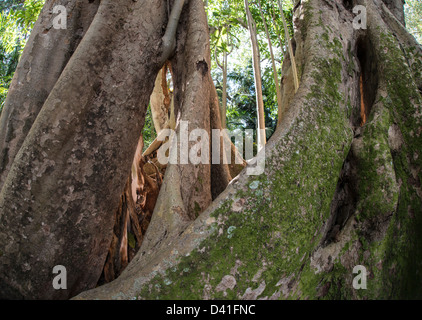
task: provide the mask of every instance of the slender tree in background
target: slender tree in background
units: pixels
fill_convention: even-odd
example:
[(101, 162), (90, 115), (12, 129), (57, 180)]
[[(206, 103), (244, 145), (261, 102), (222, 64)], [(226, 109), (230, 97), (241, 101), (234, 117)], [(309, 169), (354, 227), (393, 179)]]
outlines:
[(282, 40), (281, 32), (276, 21), (274, 10), (276, 9), (272, 8), (273, 11), (271, 13), (272, 25), (274, 28), (276, 32), (280, 47), (282, 49), (283, 55), (284, 53), (284, 42)]
[(257, 34), (256, 24), (254, 20), (250, 11), (249, 4), (248, 0), (244, 0), (247, 19), (248, 27), (250, 35), (252, 50), (253, 54), (252, 55), (255, 83), (256, 98), (257, 114), (257, 122), (258, 150), (262, 149), (266, 145), (265, 124), (265, 120), (264, 105), (262, 91), (262, 82), (260, 60), (260, 55), (258, 43)]
[[(223, 50), (223, 62), (221, 63), (219, 62), (217, 54), (215, 54), (215, 59), (217, 64), (221, 70), (223, 75), (222, 76), (223, 80), (222, 89), (222, 101), (220, 109), (221, 124), (223, 128), (227, 127), (226, 123), (227, 103), (227, 87), (228, 65), (228, 57), (233, 50), (233, 45), (231, 44), (230, 33), (230, 26), (226, 24), (224, 27), (226, 34), (226, 44)], [(219, 31), (222, 32), (222, 30)]]
[(295, 92), (297, 91), (299, 87), (299, 83), (296, 64), (295, 58), (294, 56), (292, 44), (290, 38), (286, 21), (284, 16), (282, 0), (277, 0), (280, 9), (280, 13), (282, 18), (283, 25), (285, 32), (285, 38), (287, 43), (289, 54), (291, 60), (291, 64), (292, 68), (294, 82)]
[[(211, 57), (207, 19), (202, 0), (174, 1), (170, 6), (165, 0), (105, 0), (92, 2), (79, 0), (47, 0), (19, 62), (0, 121), (0, 150), (2, 163), (0, 201), (0, 298), (153, 299), (375, 299), (422, 298), (422, 112), (422, 48), (404, 27), (403, 0), (294, 1), (295, 58), (300, 76), (300, 87), (294, 91), (293, 54), (283, 62), (282, 96), (286, 108), (281, 124), (265, 146), (265, 171), (260, 175), (249, 175), (245, 169), (232, 181), (229, 165), (181, 163), (186, 153), (179, 153), (177, 162), (167, 167), (151, 220), (138, 252), (118, 278), (102, 286), (97, 285), (114, 240), (115, 214), (122, 204), (135, 155), (139, 155), (140, 139), (146, 112), (158, 73), (166, 63), (170, 63), (173, 75), (176, 134), (180, 138), (184, 133), (181, 120), (189, 122), (189, 132), (200, 128), (208, 132), (222, 128), (217, 93), (210, 75)], [(51, 28), (52, 5), (64, 4), (70, 11), (67, 31)], [(59, 264), (67, 269), (67, 290), (54, 290), (52, 271)], [(354, 285), (355, 266), (366, 269), (367, 290), (357, 290)], [(356, 27), (354, 5), (364, 5), (367, 29)], [(367, 121), (361, 126), (361, 106)], [(188, 141), (189, 151), (199, 141)], [(46, 56), (56, 58), (45, 64)]]
[(278, 117), (277, 124), (281, 123), (283, 112), (282, 99), (282, 95), (279, 82), (278, 75), (277, 67), (276, 67), (272, 44), (267, 24), (265, 16), (264, 16), (260, 0), (258, 0), (259, 10), (262, 21), (264, 26), (265, 32), (267, 39), (269, 51), (270, 51), (271, 61), (275, 86), (277, 100), (278, 112)]

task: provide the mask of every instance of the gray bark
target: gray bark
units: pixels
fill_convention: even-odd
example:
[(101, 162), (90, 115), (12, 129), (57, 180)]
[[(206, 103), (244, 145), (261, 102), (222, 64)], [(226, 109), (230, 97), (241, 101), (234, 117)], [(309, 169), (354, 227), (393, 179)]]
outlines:
[[(13, 79), (10, 88), (0, 119), (0, 190), (1, 190), (13, 161), (46, 99), (60, 76), (68, 61), (86, 32), (98, 8), (99, 0), (92, 1), (74, 0), (64, 0), (56, 1), (48, 0), (44, 6), (36, 23), (22, 55)], [(54, 30), (52, 23), (54, 18), (53, 9), (54, 5), (62, 5), (66, 7), (69, 14), (67, 24), (67, 29)]]
[[(298, 5), (295, 14), (296, 57), (301, 70), (301, 86), (290, 102), (284, 120), (265, 147), (266, 168), (263, 177), (247, 176), (244, 171), (195, 221), (186, 225), (177, 237), (170, 237), (142, 252), (121, 277), (108, 285), (81, 294), (76, 299), (152, 299), (322, 299), (362, 299), (421, 298), (421, 259), (422, 193), (420, 187), (422, 160), (421, 96), (418, 87), (422, 56), (420, 46), (410, 38), (388, 8), (373, 0), (358, 2), (368, 7), (368, 31), (353, 30), (352, 23), (354, 16), (342, 3), (313, 0)], [(353, 270), (356, 265), (364, 265), (368, 273), (367, 290), (353, 289)], [(362, 98), (368, 116), (366, 124), (360, 128), (359, 114)], [(366, 75), (361, 96), (358, 84), (362, 72)]]
[[(115, 218), (120, 198), (127, 182), (154, 82), (144, 79), (154, 79), (162, 65), (163, 49), (168, 54), (163, 44), (161, 31), (167, 22), (167, 5), (161, 1), (148, 2), (116, 1), (102, 1), (92, 24), (46, 100), (12, 165), (0, 195), (0, 297), (12, 299), (23, 298), (34, 299), (69, 298), (86, 289), (95, 287), (102, 270), (113, 235), (113, 227), (117, 222), (118, 234), (125, 236), (125, 217)], [(202, 0), (192, 0), (181, 19), (175, 51), (171, 61), (175, 77), (175, 111), (180, 126), (180, 120), (189, 121), (189, 132), (198, 127), (210, 131), (211, 125), (220, 128), (219, 108), (210, 72), (209, 36)], [(226, 186), (231, 178), (227, 164), (217, 167), (210, 164), (168, 165), (162, 194), (148, 232), (159, 236), (161, 228), (171, 236), (180, 225), (167, 225), (165, 220), (160, 220), (160, 212), (184, 224), (201, 213)], [(54, 290), (52, 284), (55, 276), (52, 272), (55, 265), (64, 265), (67, 269), (67, 290)], [(125, 194), (128, 198), (131, 192), (126, 187)], [(144, 242), (155, 244), (157, 238)]]
[(399, 22), (403, 25), (405, 25), (405, 19), (403, 7), (405, 0), (382, 0), (386, 5), (391, 12)]
[[(67, 298), (95, 285), (100, 275), (112, 237), (113, 217), (129, 173), (154, 81), (144, 81), (144, 79), (154, 79), (161, 66), (159, 61), (161, 36), (156, 30), (161, 30), (167, 20), (166, 7), (162, 1), (144, 1), (106, 0), (101, 3), (93, 22), (49, 95), (23, 144), (15, 158), (0, 194), (0, 298)], [(63, 265), (67, 267), (68, 290), (54, 290), (52, 286), (53, 275), (52, 270), (55, 265)]]

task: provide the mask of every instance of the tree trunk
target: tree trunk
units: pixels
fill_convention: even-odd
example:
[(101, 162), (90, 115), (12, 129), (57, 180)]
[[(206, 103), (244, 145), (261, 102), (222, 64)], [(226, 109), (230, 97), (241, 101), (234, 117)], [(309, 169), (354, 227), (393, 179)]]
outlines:
[(298, 76), (295, 58), (293, 50), (293, 47), (291, 42), (290, 37), (283, 10), (282, 1), (283, 0), (278, 0), (278, 2), (280, 10), (280, 14), (282, 19), (283, 25), (285, 32), (285, 39), (287, 43), (289, 55), (291, 61), (291, 65), (294, 83), (295, 92), (298, 90), (299, 84)]
[(283, 112), (282, 97), (278, 76), (277, 68), (275, 62), (270, 35), (268, 29), (266, 21), (262, 10), (261, 2), (262, 1), (258, 0), (261, 18), (263, 22), (265, 30), (268, 43), (273, 71), (273, 75), (275, 86), (277, 101), (278, 111), (278, 115), (277, 124), (281, 123)]
[(222, 128), (226, 129), (226, 123), (227, 103), (227, 83), (228, 55), (226, 51), (224, 51), (223, 56), (223, 80), (222, 97), (221, 118), (221, 120)]
[[(152, 3), (107, 0), (101, 2), (91, 26), (46, 100), (10, 169), (0, 195), (0, 241), (2, 245), (0, 250), (0, 296), (7, 298), (68, 298), (84, 290), (95, 286), (101, 274), (108, 252), (115, 253), (124, 245), (127, 221), (126, 207), (132, 203), (128, 180), (146, 109), (155, 82), (144, 79), (155, 79), (167, 56), (171, 59), (175, 83), (174, 102), (178, 121), (176, 129), (180, 138), (182, 121), (188, 121), (189, 133), (196, 128), (205, 129), (210, 134), (212, 128), (221, 129), (218, 103), (214, 102), (215, 92), (209, 70), (210, 60), (207, 24), (202, 2), (192, 0), (181, 18), (176, 47), (174, 53), (170, 49), (172, 45), (171, 32), (166, 32), (162, 40), (162, 31), (168, 16), (166, 3), (160, 0)], [(227, 185), (231, 179), (228, 164), (182, 164), (168, 165), (161, 200), (156, 209), (157, 223), (152, 220), (149, 233), (172, 235), (178, 227), (197, 217)], [(55, 290), (52, 285), (53, 269), (57, 265), (67, 266), (67, 290)], [(161, 211), (178, 223), (169, 224), (159, 219)], [(113, 246), (113, 227), (120, 241)], [(126, 262), (124, 250), (120, 256)], [(175, 7), (181, 10), (180, 1)], [(116, 261), (114, 254), (109, 257)], [(117, 274), (112, 269), (109, 274)]]
[[(383, 2), (370, 0), (352, 2), (366, 6), (368, 29), (354, 30), (350, 1), (310, 0), (296, 3), (294, 14), (296, 51), (301, 86), (293, 97), (284, 89), (282, 98), (289, 102), (281, 124), (261, 152), (265, 157), (265, 172), (254, 177), (245, 170), (225, 188), (229, 179), (226, 166), (200, 165), (169, 165), (151, 222), (139, 252), (117, 279), (107, 284), (79, 294), (75, 299), (234, 299), (353, 299), (422, 298), (422, 170), (422, 88), (421, 71), (422, 49), (403, 27), (399, 13), (391, 12)], [(125, 186), (156, 75), (162, 65), (160, 47), (163, 27), (167, 19), (165, 2), (157, 0), (147, 4), (143, 1), (103, 0), (89, 29), (50, 93), (10, 168), (0, 196), (0, 297), (5, 298), (67, 298), (94, 287), (102, 269), (113, 234), (114, 214)], [(188, 126), (209, 129), (222, 127), (215, 90), (210, 79), (208, 29), (202, 0), (191, 0), (184, 6), (177, 34), (177, 47), (171, 62), (175, 79), (175, 108), (179, 136), (181, 120), (190, 121)], [(56, 264), (67, 266), (68, 290), (52, 290), (53, 268)], [(367, 290), (353, 288), (354, 269), (359, 264), (367, 269)], [(283, 85), (293, 87), (293, 76), (283, 78)], [(196, 219), (195, 200), (202, 211)], [(285, 58), (283, 68), (289, 69), (290, 60)], [(362, 126), (361, 108), (366, 119)]]
[[(294, 298), (311, 299), (421, 298), (422, 236), (422, 193), (420, 187), (422, 158), (421, 95), (421, 48), (383, 3), (371, 1), (355, 2), (366, 6), (369, 28), (365, 30), (356, 30), (351, 26), (355, 15), (343, 3), (312, 0), (297, 5), (294, 13), (297, 63), (301, 71), (301, 86), (289, 105), (282, 123), (265, 147), (265, 173), (261, 176), (247, 176), (245, 171), (193, 222), (188, 224), (177, 238), (168, 239), (147, 251), (141, 249), (138, 259), (114, 282), (79, 295), (77, 299), (100, 298), (209, 299), (213, 298), (266, 299)], [(366, 291), (353, 288), (353, 270), (356, 265), (363, 265), (368, 273)], [(361, 127), (360, 111), (363, 100), (367, 122)], [(363, 73), (363, 95), (360, 94), (359, 79)]]
[(262, 91), (262, 81), (260, 65), (260, 56), (258, 44), (256, 26), (250, 11), (249, 6), (248, 0), (245, 0), (245, 7), (248, 25), (248, 28), (250, 33), (252, 50), (253, 54), (252, 55), (254, 75), (256, 96), (257, 112), (257, 126), (258, 130), (257, 134), (258, 138), (258, 150), (260, 150), (264, 147), (266, 143), (265, 122), (265, 118), (263, 98)]
[[(220, 109), (221, 126), (224, 130), (227, 126), (226, 127), (227, 100), (227, 84), (228, 62), (228, 54), (226, 50), (223, 51), (223, 63), (221, 64), (218, 59), (217, 52), (217, 48), (216, 46), (215, 53), (215, 59), (218, 66), (221, 70), (223, 75), (222, 98), (222, 103)], [(226, 29), (227, 35), (227, 47), (229, 46), (230, 42), (229, 31), (230, 33), (230, 27), (226, 25), (223, 27)], [(222, 29), (220, 29), (220, 33), (222, 33)], [(221, 36), (220, 34), (219, 37)]]
[[(111, 239), (114, 220), (114, 213), (127, 180), (154, 82), (144, 79), (154, 79), (162, 66), (159, 61), (161, 36), (160, 32), (166, 21), (166, 6), (159, 0), (150, 2), (147, 7), (143, 1), (134, 2), (123, 0), (103, 0), (88, 30), (51, 91), (14, 160), (0, 194), (0, 241), (1, 245), (0, 266), (0, 296), (4, 298), (67, 298), (95, 285), (101, 273)], [(55, 265), (67, 266), (68, 290), (55, 290), (52, 285), (52, 271)]]
[[(0, 192), (15, 157), (46, 99), (57, 81), (70, 58), (89, 27), (98, 8), (99, 0), (92, 1), (74, 0), (63, 0), (57, 1), (47, 0), (29, 38), (12, 81), (0, 120)], [(53, 29), (52, 22), (54, 17), (52, 13), (54, 5), (62, 5), (66, 7), (69, 13), (72, 12), (67, 21), (67, 29)]]

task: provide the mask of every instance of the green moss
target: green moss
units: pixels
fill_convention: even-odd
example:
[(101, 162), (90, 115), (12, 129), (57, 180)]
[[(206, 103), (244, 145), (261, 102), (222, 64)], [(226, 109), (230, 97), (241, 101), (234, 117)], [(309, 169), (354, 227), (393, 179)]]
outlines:
[(130, 232), (127, 233), (128, 238), (128, 242), (129, 246), (133, 249), (135, 249), (136, 243), (136, 241), (134, 235)]
[[(392, 34), (379, 34), (380, 44), (384, 49), (379, 51), (379, 64), (383, 66), (382, 74), (386, 82), (387, 95), (382, 101), (383, 106), (400, 129), (404, 142), (400, 150), (392, 155), (392, 160), (397, 181), (401, 184), (397, 201), (398, 205), (391, 220), (386, 236), (382, 241), (370, 244), (373, 262), (382, 261), (382, 267), (380, 271), (375, 271), (377, 292), (381, 298), (421, 298), (422, 271), (422, 229), (421, 200), (417, 193), (417, 189), (410, 178), (413, 174), (411, 168), (422, 168), (420, 153), (422, 149), (421, 124), (421, 117), (415, 116), (419, 111), (417, 106), (422, 104), (422, 99), (414, 82), (411, 77), (412, 73), (395, 38)], [(421, 175), (420, 170), (417, 177), (412, 179), (421, 181)], [(388, 126), (384, 124), (384, 131)]]
[(411, 47), (404, 50), (405, 57), (406, 55), (406, 60), (409, 61), (414, 81), (419, 81), (419, 83), (421, 83), (422, 75), (422, 56), (420, 52), (417, 48), (413, 47)]
[(360, 200), (358, 204), (358, 208), (360, 212), (357, 218), (361, 221), (394, 212), (398, 200), (399, 190), (394, 172), (392, 155), (388, 143), (388, 132), (389, 128), (392, 123), (388, 111), (381, 106), (377, 110), (373, 110), (372, 115), (364, 128), (362, 143), (361, 148), (355, 150), (355, 155), (358, 159), (359, 183), (358, 182), (359, 196)]
[[(247, 189), (238, 191), (236, 198), (247, 199), (242, 212), (231, 212), (231, 201), (226, 201), (220, 210), (213, 214), (217, 221), (225, 221), (215, 226), (213, 234), (203, 241), (194, 252), (178, 261), (176, 271), (167, 271), (165, 275), (157, 275), (150, 285), (145, 287), (140, 294), (141, 298), (180, 299), (200, 299), (207, 294), (214, 298), (240, 298), (248, 288), (255, 290), (265, 279), (265, 288), (260, 297), (271, 296), (280, 289), (277, 285), (281, 278), (286, 278), (295, 274), (292, 279), (300, 279), (300, 270), (309, 263), (308, 253), (313, 251), (322, 236), (315, 226), (321, 226), (330, 214), (330, 204), (334, 194), (338, 176), (352, 137), (345, 119), (345, 108), (342, 94), (337, 90), (341, 81), (340, 62), (334, 58), (320, 58), (313, 62), (318, 65), (314, 75), (316, 83), (313, 94), (309, 96), (307, 108), (315, 108), (314, 112), (305, 112), (303, 118), (296, 120), (291, 131), (277, 148), (284, 158), (280, 160), (279, 154), (267, 156), (265, 175), (251, 178)], [(224, 276), (233, 274), (237, 282), (235, 289), (217, 293), (216, 288)], [(310, 294), (303, 292), (302, 296), (307, 295), (315, 296), (315, 293)], [(166, 287), (164, 279), (171, 284)]]
[(195, 201), (194, 204), (194, 210), (195, 216), (198, 216), (201, 211), (202, 211), (201, 207), (198, 202)]
[[(417, 296), (421, 287), (421, 244), (420, 231), (422, 227), (420, 211), (421, 204), (416, 192), (407, 182), (409, 175), (409, 160), (420, 167), (421, 155), (416, 160), (408, 159), (407, 155), (422, 151), (421, 139), (411, 130), (419, 127), (414, 116), (415, 110), (410, 100), (417, 98), (405, 81), (391, 81), (388, 95), (390, 100), (381, 101), (384, 107), (374, 111), (364, 132), (365, 141), (359, 154), (360, 166), (366, 177), (360, 182), (363, 187), (360, 220), (366, 221), (388, 211), (395, 211), (386, 236), (378, 241), (369, 241), (364, 235), (353, 234), (351, 240), (345, 243), (330, 272), (317, 273), (310, 265), (310, 253), (314, 252), (322, 237), (320, 228), (329, 217), (331, 204), (343, 162), (347, 155), (352, 138), (348, 123), (349, 113), (344, 95), (340, 92), (342, 57), (339, 53), (339, 41), (326, 44), (332, 55), (314, 59), (315, 71), (312, 76), (315, 82), (303, 108), (311, 111), (302, 113), (301, 119), (296, 119), (288, 133), (278, 143), (273, 154), (267, 155), (265, 175), (250, 178), (247, 188), (238, 190), (235, 198), (245, 200), (242, 211), (234, 213), (231, 209), (233, 200), (227, 199), (212, 215), (218, 221), (210, 226), (212, 232), (190, 255), (181, 257), (174, 267), (155, 277), (140, 293), (141, 298), (180, 299), (201, 299), (205, 296), (220, 299), (233, 299), (242, 297), (248, 288), (253, 291), (265, 280), (265, 289), (259, 297), (269, 297), (280, 290), (280, 279), (298, 284), (287, 298), (334, 299), (396, 297)], [(355, 242), (360, 242), (359, 260), (366, 264), (373, 277), (369, 280), (368, 290), (353, 291), (351, 287), (352, 273), (340, 262), (340, 257), (350, 253)], [(390, 155), (388, 145), (388, 129), (393, 120), (397, 120), (406, 143), (399, 155)], [(380, 61), (389, 79), (406, 79), (406, 70), (387, 54), (384, 61), (381, 56)], [(395, 182), (376, 171), (378, 165), (393, 164), (398, 179), (403, 181), (399, 192), (394, 188)], [(224, 292), (215, 290), (223, 277), (230, 274), (236, 279), (236, 287)], [(409, 207), (416, 210), (414, 217), (407, 211)], [(327, 288), (329, 284), (326, 294), (321, 294), (322, 288)], [(392, 207), (394, 203), (401, 203), (396, 209)], [(369, 257), (364, 257), (365, 250), (370, 252)], [(380, 267), (375, 266), (381, 260)]]
[(311, 4), (310, 6), (310, 1), (302, 1), (302, 5), (304, 13), (303, 16), (303, 21), (301, 24), (301, 28), (300, 28), (302, 35), (303, 39), (306, 39), (308, 30), (313, 22), (313, 10)]

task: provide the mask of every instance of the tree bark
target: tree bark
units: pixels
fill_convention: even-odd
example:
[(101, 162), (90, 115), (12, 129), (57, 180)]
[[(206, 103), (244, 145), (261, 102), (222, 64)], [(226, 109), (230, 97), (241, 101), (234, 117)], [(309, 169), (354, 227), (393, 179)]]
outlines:
[[(295, 20), (296, 59), (301, 71), (301, 86), (291, 101), (284, 120), (265, 147), (266, 167), (263, 176), (247, 176), (245, 171), (194, 221), (187, 224), (177, 237), (169, 238), (147, 251), (143, 250), (120, 278), (109, 284), (81, 294), (75, 298), (156, 299), (234, 299), (362, 299), (421, 298), (422, 241), (422, 193), (420, 187), (422, 160), (421, 94), (419, 89), (421, 66), (421, 48), (407, 33), (400, 22), (384, 4), (370, 0), (354, 2), (366, 5), (368, 16), (368, 30), (356, 30), (351, 26), (355, 15), (340, 2), (313, 0), (298, 4), (294, 12)], [(353, 270), (356, 265), (363, 265), (368, 273), (367, 290), (356, 290), (353, 286)], [(362, 99), (367, 117), (365, 125), (360, 127), (360, 111)], [(363, 70), (363, 98), (360, 93), (359, 79)]]
[[(223, 74), (222, 97), (222, 103), (220, 109), (220, 113), (221, 125), (224, 130), (227, 126), (226, 124), (227, 102), (227, 83), (228, 61), (228, 57), (229, 53), (225, 50), (223, 52), (223, 63), (221, 64), (218, 59), (217, 52), (217, 46), (215, 49), (215, 59), (218, 66), (221, 70)], [(230, 27), (226, 25), (223, 27), (226, 29), (227, 35), (227, 48), (230, 44), (230, 36), (229, 38)], [(222, 29), (220, 29), (219, 32), (222, 33)], [(218, 38), (218, 40), (221, 36), (221, 33)]]
[(155, 129), (157, 135), (163, 130), (169, 119), (168, 114), (170, 107), (171, 99), (168, 91), (167, 82), (166, 75), (167, 77), (167, 66), (164, 66), (158, 73), (156, 78), (153, 92), (151, 96), (150, 101), (151, 112)]
[[(47, 0), (36, 23), (22, 55), (18, 66), (13, 78), (0, 120), (0, 192), (15, 157), (28, 133), (40, 110), (73, 53), (89, 27), (99, 5), (99, 0), (92, 1), (74, 0), (63, 0), (57, 1)], [(55, 5), (62, 5), (66, 7), (69, 14), (66, 29), (57, 30), (53, 28), (52, 23), (54, 16), (52, 12)]]
[[(354, 14), (340, 1), (311, 0), (298, 3), (294, 13), (296, 51), (295, 56), (301, 76), (301, 85), (294, 96), (282, 95), (289, 103), (281, 124), (261, 152), (265, 157), (265, 172), (254, 177), (244, 170), (218, 195), (212, 189), (223, 189), (228, 181), (227, 170), (213, 171), (212, 165), (169, 165), (151, 222), (140, 250), (120, 276), (112, 282), (77, 295), (75, 299), (282, 299), (357, 299), (422, 298), (422, 189), (422, 119), (421, 74), (422, 49), (406, 31), (403, 25), (383, 2), (370, 0), (353, 2), (367, 6), (368, 30), (353, 29)], [(102, 1), (89, 29), (52, 90), (11, 166), (0, 195), (0, 298), (69, 298), (85, 289), (94, 288), (102, 269), (112, 237), (114, 214), (127, 181), (147, 106), (157, 73), (162, 67), (161, 56), (162, 31), (167, 21), (166, 3), (162, 1)], [(187, 120), (192, 128), (222, 128), (218, 105), (209, 70), (210, 61), (207, 24), (202, 0), (190, 0), (183, 9), (177, 35), (176, 50), (171, 60), (175, 77), (175, 110), (178, 120)], [(53, 290), (54, 265), (67, 266), (68, 290)], [(359, 264), (367, 269), (367, 291), (353, 288), (354, 269)], [(283, 85), (293, 87), (293, 76), (284, 76)], [(195, 200), (202, 211), (195, 220)], [(361, 105), (367, 122), (361, 127)], [(289, 59), (285, 59), (283, 68), (291, 69)]]
[(223, 80), (222, 97), (221, 118), (222, 128), (226, 129), (226, 123), (227, 103), (227, 83), (228, 55), (226, 51), (224, 51), (223, 56)]
[[(175, 237), (190, 221), (195, 220), (226, 187), (231, 180), (230, 167), (224, 164), (220, 157), (220, 164), (204, 164), (183, 163), (182, 157), (188, 153), (197, 142), (189, 142), (189, 148), (185, 149), (181, 142), (183, 135), (182, 129), (183, 123), (188, 123), (188, 134), (197, 128), (205, 130), (210, 138), (209, 146), (211, 146), (211, 137), (212, 129), (221, 129), (220, 111), (216, 92), (210, 74), (210, 51), (208, 29), (203, 3), (199, 0), (190, 0), (181, 18), (175, 57), (171, 58), (172, 73), (174, 77), (174, 102), (175, 116), (178, 120), (176, 124), (178, 159), (177, 164), (168, 163), (163, 184), (142, 248), (144, 254), (161, 243)], [(212, 147), (209, 151), (210, 161), (212, 158)]]
[[(128, 177), (147, 106), (154, 82), (144, 79), (154, 79), (161, 66), (159, 61), (162, 29), (166, 21), (166, 7), (162, 1), (150, 1), (147, 6), (144, 1), (106, 0), (101, 2), (94, 20), (51, 91), (14, 160), (0, 194), (0, 283), (0, 297), (5, 298), (68, 298), (95, 285), (101, 273), (111, 239), (114, 221), (113, 216)], [(54, 265), (63, 265), (67, 267), (68, 290), (55, 290), (52, 285), (53, 276), (52, 272)]]

